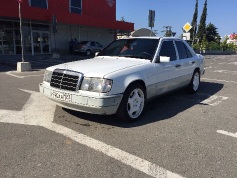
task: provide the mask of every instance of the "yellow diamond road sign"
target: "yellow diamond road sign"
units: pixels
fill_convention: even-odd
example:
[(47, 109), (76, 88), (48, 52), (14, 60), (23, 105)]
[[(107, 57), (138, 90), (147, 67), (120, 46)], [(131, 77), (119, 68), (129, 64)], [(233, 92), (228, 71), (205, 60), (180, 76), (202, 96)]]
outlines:
[(186, 33), (193, 27), (187, 22), (183, 27), (183, 28), (186, 32)]

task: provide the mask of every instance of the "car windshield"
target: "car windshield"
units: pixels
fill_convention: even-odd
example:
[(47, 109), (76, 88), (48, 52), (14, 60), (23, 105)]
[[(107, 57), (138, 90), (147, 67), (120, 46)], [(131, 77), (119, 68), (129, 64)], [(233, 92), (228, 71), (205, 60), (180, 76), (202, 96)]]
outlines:
[(132, 38), (130, 39), (123, 39), (117, 40), (113, 42), (97, 55), (100, 56), (110, 56), (127, 57), (132, 58), (147, 59), (152, 60), (156, 51), (159, 41), (159, 39), (150, 39), (136, 38)]

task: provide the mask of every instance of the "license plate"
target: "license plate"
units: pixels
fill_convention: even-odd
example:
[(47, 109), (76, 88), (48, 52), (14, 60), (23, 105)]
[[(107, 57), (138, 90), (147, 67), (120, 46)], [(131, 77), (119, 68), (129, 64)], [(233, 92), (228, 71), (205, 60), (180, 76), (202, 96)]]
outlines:
[(68, 93), (61, 92), (55, 91), (51, 91), (51, 97), (55, 99), (64, 101), (69, 102), (71, 102), (72, 98), (72, 95)]

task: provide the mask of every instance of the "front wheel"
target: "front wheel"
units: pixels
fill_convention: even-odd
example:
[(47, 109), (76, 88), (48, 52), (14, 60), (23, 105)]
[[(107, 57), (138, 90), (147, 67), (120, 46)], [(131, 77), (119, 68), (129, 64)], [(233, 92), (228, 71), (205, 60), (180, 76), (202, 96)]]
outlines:
[(126, 89), (126, 90), (117, 112), (117, 116), (121, 119), (127, 122), (130, 122), (138, 120), (142, 114), (144, 109), (145, 103), (145, 95), (143, 86), (139, 84), (135, 84), (130, 86)]
[(193, 74), (192, 79), (188, 87), (188, 92), (193, 93), (197, 92), (198, 88), (199, 90), (200, 80), (200, 72), (197, 70), (195, 70)]

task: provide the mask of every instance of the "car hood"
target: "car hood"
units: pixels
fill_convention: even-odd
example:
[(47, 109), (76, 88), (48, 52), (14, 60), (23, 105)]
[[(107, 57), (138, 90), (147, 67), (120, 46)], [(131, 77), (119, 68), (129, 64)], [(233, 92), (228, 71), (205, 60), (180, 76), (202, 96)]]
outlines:
[(80, 72), (84, 74), (84, 76), (91, 77), (99, 77), (103, 78), (105, 75), (110, 74), (114, 72), (120, 71), (124, 69), (136, 66), (146, 64), (151, 62), (148, 60), (131, 58), (119, 57), (95, 57), (95, 58), (84, 60), (77, 61), (56, 65), (48, 68), (49, 70), (60, 69), (66, 69), (68, 70)]

